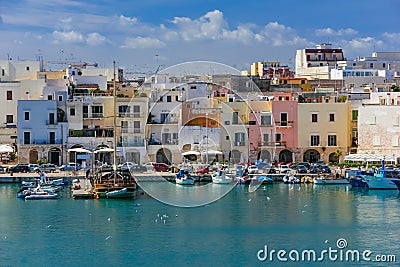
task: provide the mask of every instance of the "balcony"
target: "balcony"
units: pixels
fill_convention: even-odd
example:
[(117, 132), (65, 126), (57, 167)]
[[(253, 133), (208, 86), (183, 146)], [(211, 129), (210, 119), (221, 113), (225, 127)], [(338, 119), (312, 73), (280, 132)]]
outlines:
[(179, 141), (177, 140), (172, 140), (170, 141), (164, 141), (160, 142), (154, 141), (149, 141), (148, 144), (149, 146), (154, 145), (164, 145), (162, 146), (167, 145), (165, 146), (172, 145), (178, 145), (179, 143)]
[(69, 133), (69, 137), (96, 137), (100, 138), (107, 137), (113, 137), (113, 129), (85, 129), (83, 130), (70, 130)]
[(242, 141), (235, 141), (234, 144), (236, 146), (246, 146), (246, 143), (248, 142)]
[(259, 147), (266, 147), (271, 148), (282, 147), (286, 147), (286, 141), (277, 141), (275, 142), (261, 142), (259, 143)]
[(275, 123), (276, 127), (292, 127), (293, 121), (276, 121)]
[(117, 146), (120, 147), (144, 147), (144, 141), (140, 141), (142, 142), (117, 142)]
[(92, 117), (90, 118), (103, 118), (103, 113), (92, 113)]
[(61, 139), (51, 140), (42, 139), (38, 139), (30, 140), (32, 141), (28, 144), (25, 144), (23, 139), (20, 140), (20, 144), (31, 145), (51, 145), (56, 144), (54, 145), (59, 145), (63, 144), (62, 140)]
[(58, 122), (54, 120), (46, 120), (46, 125), (49, 126), (54, 126), (58, 125)]
[(144, 118), (144, 113), (142, 112), (136, 112), (132, 113), (128, 112), (120, 112), (118, 115), (118, 117), (123, 118)]

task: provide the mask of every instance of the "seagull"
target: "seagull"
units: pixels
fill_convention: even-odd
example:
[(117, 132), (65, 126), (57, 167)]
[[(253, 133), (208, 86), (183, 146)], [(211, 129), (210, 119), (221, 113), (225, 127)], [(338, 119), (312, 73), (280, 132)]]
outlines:
[(252, 199), (247, 200), (250, 202), (251, 200)]
[(325, 240), (325, 244), (329, 243), (329, 241), (327, 240)]
[(47, 228), (49, 228), (53, 225), (48, 225)]
[(111, 221), (111, 218), (106, 219), (109, 221)]
[(271, 198), (269, 197), (267, 197), (268, 202)]
[(111, 236), (107, 236), (105, 240), (107, 240), (111, 238)]

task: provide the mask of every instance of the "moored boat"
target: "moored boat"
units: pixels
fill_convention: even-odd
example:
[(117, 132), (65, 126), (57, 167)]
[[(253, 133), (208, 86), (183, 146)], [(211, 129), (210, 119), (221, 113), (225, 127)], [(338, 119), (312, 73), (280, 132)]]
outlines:
[(323, 177), (318, 177), (314, 179), (314, 184), (319, 185), (326, 185), (349, 184), (349, 182), (347, 179), (343, 178), (339, 178), (330, 176), (329, 177), (325, 177), (321, 176)]
[(179, 185), (194, 185), (194, 180), (190, 175), (189, 171), (188, 170), (180, 169), (176, 175), (175, 176), (175, 183)]
[[(137, 184), (135, 180), (130, 173), (126, 172), (122, 173), (117, 173), (112, 172), (104, 174), (101, 172), (94, 182), (94, 198), (134, 198), (137, 193)], [(126, 187), (126, 191), (120, 193), (110, 197), (107, 196), (107, 193), (124, 189)]]
[(113, 198), (117, 197), (117, 198), (122, 195), (126, 194), (127, 190), (127, 188), (122, 188), (122, 189), (111, 191), (106, 193), (106, 197), (109, 198)]
[(212, 174), (212, 182), (216, 184), (230, 184), (234, 181), (232, 177), (225, 172), (227, 171), (219, 169), (216, 173)]

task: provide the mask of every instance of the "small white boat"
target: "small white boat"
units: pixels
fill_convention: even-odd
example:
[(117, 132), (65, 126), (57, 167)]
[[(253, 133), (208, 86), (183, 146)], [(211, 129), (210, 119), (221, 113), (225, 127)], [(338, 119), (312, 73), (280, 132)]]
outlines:
[(192, 177), (186, 176), (182, 176), (184, 177), (176, 178), (175, 180), (176, 184), (183, 185), (194, 185), (194, 179), (190, 178)]
[(231, 184), (233, 181), (232, 177), (228, 176), (224, 170), (218, 170), (217, 173), (212, 174), (212, 182), (216, 184)]
[(123, 195), (127, 192), (127, 188), (121, 188), (123, 189), (111, 191), (106, 193), (106, 196), (107, 198), (112, 197), (116, 197), (122, 195)]
[(29, 195), (25, 196), (25, 200), (30, 200), (47, 199), (57, 199), (58, 197), (58, 195), (56, 193), (52, 194), (50, 194), (46, 192), (36, 192)]

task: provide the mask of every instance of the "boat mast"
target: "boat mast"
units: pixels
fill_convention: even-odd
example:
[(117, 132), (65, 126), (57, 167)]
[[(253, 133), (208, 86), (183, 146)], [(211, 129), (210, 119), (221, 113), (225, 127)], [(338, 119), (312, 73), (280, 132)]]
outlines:
[(113, 113), (113, 144), (114, 142), (113, 150), (114, 148), (113, 155), (113, 163), (114, 185), (116, 182), (117, 175), (116, 158), (116, 149), (117, 145), (116, 126), (116, 72), (115, 65), (116, 63), (114, 59), (113, 64), (113, 108), (114, 108)]

